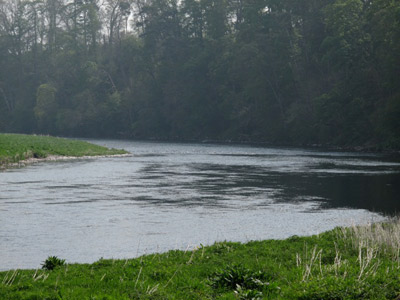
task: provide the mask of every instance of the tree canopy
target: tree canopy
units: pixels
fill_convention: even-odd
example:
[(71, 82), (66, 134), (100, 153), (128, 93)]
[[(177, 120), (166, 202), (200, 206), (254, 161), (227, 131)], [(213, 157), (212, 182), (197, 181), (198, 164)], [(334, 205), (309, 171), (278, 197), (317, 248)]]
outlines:
[(54, 134), (68, 136), (115, 137), (180, 140), (224, 140), (266, 142), (278, 144), (307, 145), (314, 144), (387, 148), (400, 148), (400, 1), (394, 0), (106, 0), (0, 0), (0, 131)]

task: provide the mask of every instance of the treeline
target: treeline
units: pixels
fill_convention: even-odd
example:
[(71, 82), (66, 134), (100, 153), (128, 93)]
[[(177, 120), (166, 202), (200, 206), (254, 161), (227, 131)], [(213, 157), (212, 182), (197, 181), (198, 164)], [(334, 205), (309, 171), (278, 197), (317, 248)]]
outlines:
[(355, 145), (400, 148), (400, 1), (396, 0), (104, 0), (36, 0), (30, 1), (0, 0), (0, 131), (47, 133), (68, 136), (147, 138), (183, 140), (228, 140), (294, 144)]

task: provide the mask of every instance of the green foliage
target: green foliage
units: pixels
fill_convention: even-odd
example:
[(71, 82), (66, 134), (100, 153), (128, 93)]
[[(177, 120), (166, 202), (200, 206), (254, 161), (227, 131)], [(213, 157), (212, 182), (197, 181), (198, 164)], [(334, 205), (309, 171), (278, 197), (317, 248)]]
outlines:
[(261, 287), (265, 284), (262, 280), (265, 280), (265, 275), (260, 271), (254, 272), (239, 265), (231, 265), (224, 269), (220, 270), (210, 279), (211, 285), (215, 288), (221, 288), (236, 289), (238, 285), (243, 288), (250, 289), (257, 289)]
[(58, 267), (62, 266), (65, 264), (65, 260), (63, 259), (61, 259), (56, 256), (49, 256), (43, 263), (42, 265), (42, 269), (46, 270), (51, 271)]
[(240, 286), (239, 285), (235, 291), (235, 293), (238, 299), (243, 299), (256, 300), (263, 299), (263, 294), (262, 292), (257, 290), (245, 289)]
[(397, 121), (400, 86), (400, 1), (323, 0), (319, 1), (267, 0), (103, 1), (7, 1), (0, 1), (3, 21), (0, 26), (0, 130), (7, 132), (48, 133), (66, 136), (115, 137), (114, 136), (159, 139), (248, 141), (293, 144), (325, 144), (350, 147), (368, 145), (378, 149), (387, 148), (398, 149), (400, 137)]
[(233, 290), (239, 299), (262, 299), (264, 294), (269, 294), (280, 291), (278, 286), (272, 283), (266, 281), (272, 278), (262, 271), (252, 271), (240, 265), (231, 265), (216, 272), (210, 279), (211, 286), (216, 289), (222, 289)]
[(44, 158), (50, 155), (63, 156), (70, 156), (77, 157), (88, 156), (105, 155), (123, 154), (128, 153), (123, 150), (111, 149), (81, 141), (72, 140), (47, 136), (36, 136), (13, 134), (0, 134), (0, 167), (12, 163), (31, 158)]
[(0, 299), (170, 299), (315, 299), (397, 299), (400, 295), (400, 289), (398, 239), (399, 223), (353, 228), (340, 228), (313, 237), (294, 237), (284, 240), (254, 241), (246, 244), (225, 242), (205, 247), (201, 246), (191, 251), (170, 251), (165, 253), (148, 255), (134, 259), (122, 260), (112, 260), (102, 259), (92, 264), (71, 264), (58, 266), (51, 271), (45, 270), (16, 270), (0, 273)]
[(36, 98), (36, 105), (34, 109), (35, 116), (39, 124), (39, 128), (45, 132), (48, 132), (54, 123), (54, 118), (56, 114), (57, 110), (56, 94), (57, 90), (50, 84), (43, 84), (38, 87)]

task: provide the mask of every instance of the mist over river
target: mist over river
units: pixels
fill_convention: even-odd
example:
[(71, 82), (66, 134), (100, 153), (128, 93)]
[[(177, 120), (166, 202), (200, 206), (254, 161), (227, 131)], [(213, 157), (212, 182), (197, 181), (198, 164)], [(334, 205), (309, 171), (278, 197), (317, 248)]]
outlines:
[(313, 235), (342, 225), (363, 224), (383, 219), (383, 213), (394, 213), (400, 209), (400, 163), (382, 155), (244, 146), (200, 144), (159, 143), (153, 142), (89, 140), (94, 143), (130, 151), (133, 156), (125, 157), (81, 159), (77, 160), (39, 163), (25, 167), (0, 171), (0, 270), (19, 268), (38, 268), (47, 257), (54, 255), (72, 262), (90, 263), (102, 258), (131, 258), (147, 253), (162, 252), (172, 249), (185, 249), (225, 240), (242, 242), (264, 239), (282, 239), (294, 235)]

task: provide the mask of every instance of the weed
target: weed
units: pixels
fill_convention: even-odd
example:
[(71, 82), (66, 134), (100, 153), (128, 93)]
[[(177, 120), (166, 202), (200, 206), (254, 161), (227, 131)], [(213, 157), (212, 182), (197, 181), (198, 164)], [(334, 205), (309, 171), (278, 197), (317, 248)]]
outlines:
[(42, 265), (42, 269), (46, 270), (50, 270), (50, 271), (55, 269), (56, 267), (61, 266), (65, 264), (65, 260), (61, 259), (60, 259), (56, 256), (50, 256), (44, 261)]
[(239, 299), (262, 299), (264, 294), (270, 294), (279, 291), (279, 287), (278, 286), (267, 281), (268, 276), (263, 271), (253, 271), (238, 265), (231, 265), (226, 268), (218, 271), (210, 279), (211, 286), (215, 289), (224, 289), (233, 290)]
[(243, 300), (247, 299), (252, 300), (258, 300), (263, 298), (263, 294), (261, 291), (248, 289), (242, 288), (241, 286), (237, 286), (236, 290), (234, 292), (236, 295), (238, 299), (243, 299)]
[(224, 269), (217, 271), (214, 275), (210, 280), (211, 284), (214, 288), (223, 288), (234, 289), (238, 286), (251, 289), (254, 288), (259, 288), (265, 278), (264, 274), (261, 271), (255, 272), (245, 268), (239, 265), (231, 265)]

